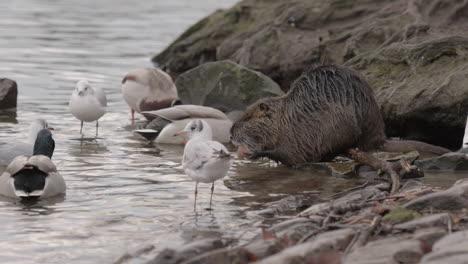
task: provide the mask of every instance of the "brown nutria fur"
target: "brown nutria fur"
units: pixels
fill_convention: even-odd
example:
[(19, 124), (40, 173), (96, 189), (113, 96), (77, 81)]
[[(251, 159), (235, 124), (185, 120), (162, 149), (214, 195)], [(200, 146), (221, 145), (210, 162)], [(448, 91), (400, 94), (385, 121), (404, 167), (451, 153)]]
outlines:
[[(289, 165), (299, 165), (307, 162), (329, 160), (351, 148), (356, 147), (365, 151), (381, 149), (385, 146), (392, 146), (394, 151), (408, 146), (398, 143), (392, 144), (386, 138), (384, 131), (384, 123), (371, 88), (364, 78), (354, 71), (345, 67), (333, 65), (315, 67), (306, 71), (293, 83), (291, 88), (285, 96), (265, 98), (248, 107), (240, 119), (235, 122), (231, 130), (233, 144), (241, 146), (246, 145), (250, 150), (251, 158), (267, 157), (273, 160)], [(426, 146), (433, 146), (425, 143), (417, 142), (422, 144)]]

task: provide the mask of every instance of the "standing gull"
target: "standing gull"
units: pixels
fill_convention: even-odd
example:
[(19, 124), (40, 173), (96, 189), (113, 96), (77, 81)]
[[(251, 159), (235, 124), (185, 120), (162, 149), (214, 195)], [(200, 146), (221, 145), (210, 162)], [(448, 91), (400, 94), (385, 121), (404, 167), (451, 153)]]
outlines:
[(184, 150), (182, 161), (182, 165), (185, 173), (196, 182), (195, 188), (194, 209), (196, 209), (197, 190), (199, 182), (208, 183), (212, 183), (210, 201), (210, 209), (211, 207), (215, 181), (224, 177), (227, 173), (231, 165), (231, 157), (225, 146), (218, 142), (212, 140), (212, 131), (210, 126), (205, 120), (193, 120), (181, 131), (176, 134), (184, 136), (188, 140)]
[(124, 99), (131, 109), (132, 123), (134, 120), (134, 115), (135, 111), (138, 112), (156, 110), (172, 106), (179, 103), (178, 95), (176, 87), (171, 78), (167, 73), (155, 68), (139, 68), (128, 73), (123, 77), (121, 90)]
[(89, 122), (96, 121), (96, 137), (98, 134), (98, 125), (99, 127), (98, 119), (102, 117), (106, 112), (107, 100), (104, 91), (100, 88), (96, 87), (92, 87), (86, 80), (80, 80), (76, 85), (76, 87), (72, 94), (69, 104), (70, 112), (71, 110), (72, 115), (81, 121), (81, 125), (80, 134), (82, 134), (83, 122)]
[(58, 173), (55, 165), (51, 160), (55, 146), (55, 144), (50, 131), (46, 129), (42, 129), (37, 135), (34, 146), (33, 156), (18, 156), (9, 164), (6, 170), (0, 177), (0, 195), (13, 198), (40, 197), (44, 198), (54, 196), (65, 192), (66, 188), (65, 182), (62, 176)]

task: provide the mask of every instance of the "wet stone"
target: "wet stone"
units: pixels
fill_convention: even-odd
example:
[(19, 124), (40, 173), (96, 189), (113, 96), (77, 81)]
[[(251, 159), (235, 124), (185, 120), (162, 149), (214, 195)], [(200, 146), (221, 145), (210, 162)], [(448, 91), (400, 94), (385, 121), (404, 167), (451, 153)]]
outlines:
[(217, 239), (206, 239), (187, 244), (176, 250), (172, 249), (165, 249), (158, 254), (154, 259), (148, 262), (148, 264), (173, 264), (180, 263), (184, 261), (199, 255), (206, 252), (225, 247), (226, 246), (221, 240)]
[(348, 264), (377, 264), (400, 263), (418, 263), (424, 252), (423, 252), (420, 241), (406, 237), (392, 237), (370, 242), (365, 246), (357, 249), (350, 253), (345, 259), (343, 263)]
[(468, 180), (464, 179), (458, 181), (450, 188), (446, 190), (442, 191), (421, 196), (403, 205), (406, 208), (416, 210), (435, 210), (452, 211), (456, 211), (468, 208)]
[(425, 228), (417, 230), (414, 235), (414, 238), (424, 243), (424, 246), (430, 249), (432, 248), (435, 242), (436, 242), (447, 234), (447, 232), (446, 228), (440, 227), (431, 227), (429, 228)]
[(423, 217), (419, 218), (400, 224), (394, 226), (394, 229), (402, 230), (411, 231), (423, 228), (441, 226), (449, 226), (447, 225), (453, 221), (448, 213), (439, 213), (437, 214), (430, 215)]
[(424, 256), (420, 263), (424, 264), (448, 263), (453, 264), (466, 264), (468, 259), (468, 230), (453, 233), (444, 237), (438, 241), (433, 245), (432, 252)]
[(321, 225), (322, 222), (324, 218), (325, 217), (315, 216), (308, 217), (310, 218), (300, 217), (284, 221), (271, 227), (268, 231), (273, 232), (280, 232), (294, 227), (295, 226), (299, 225), (312, 224), (317, 225)]
[(287, 211), (295, 210), (303, 206), (307, 203), (308, 199), (304, 198), (304, 196), (302, 195), (294, 195), (286, 197), (280, 200), (265, 204), (267, 208), (258, 212), (258, 214), (265, 216), (270, 216), (270, 217), (283, 213)]
[(464, 153), (458, 152), (452, 152), (433, 158), (415, 161), (415, 165), (424, 170), (435, 170), (464, 171), (468, 170), (468, 155)]
[(256, 240), (253, 242), (249, 244), (244, 247), (249, 253), (249, 256), (255, 260), (259, 260), (279, 252), (285, 248), (285, 244), (284, 246), (279, 239), (269, 239), (265, 240), (261, 239), (263, 240)]
[(260, 264), (282, 264), (303, 263), (314, 256), (326, 254), (335, 251), (341, 251), (345, 249), (355, 234), (355, 230), (350, 228), (344, 229), (321, 233), (308, 241), (304, 243), (287, 248), (279, 253), (264, 259), (258, 262)]
[(4, 109), (15, 108), (17, 105), (17, 93), (18, 95), (17, 87), (17, 83), (13, 80), (5, 78), (0, 78), (0, 110)]
[(246, 264), (250, 261), (252, 256), (244, 248), (239, 247), (231, 249), (226, 248), (214, 250), (197, 256), (190, 259), (180, 263), (183, 264), (208, 264), (229, 263), (242, 264)]

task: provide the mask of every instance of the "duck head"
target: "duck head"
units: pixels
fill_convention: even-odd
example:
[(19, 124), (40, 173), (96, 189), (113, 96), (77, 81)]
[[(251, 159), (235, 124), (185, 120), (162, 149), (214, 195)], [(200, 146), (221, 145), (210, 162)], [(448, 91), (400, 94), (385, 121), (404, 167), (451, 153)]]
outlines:
[(52, 137), (52, 133), (47, 129), (43, 129), (38, 132), (33, 151), (33, 155), (44, 155), (49, 157), (50, 158), (52, 157), (55, 147), (55, 142)]

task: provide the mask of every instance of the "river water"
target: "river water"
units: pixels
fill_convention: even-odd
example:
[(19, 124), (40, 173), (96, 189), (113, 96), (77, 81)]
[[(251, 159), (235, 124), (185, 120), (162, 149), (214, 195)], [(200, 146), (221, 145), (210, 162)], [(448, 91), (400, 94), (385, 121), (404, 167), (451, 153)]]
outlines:
[[(138, 67), (151, 67), (150, 57), (160, 51), (197, 20), (219, 8), (225, 8), (234, 4), (235, 0), (158, 0), (152, 1), (92, 0), (72, 0), (54, 1), (17, 0), (13, 1), (0, 1), (0, 77), (7, 77), (18, 81), (19, 91), (17, 115), (0, 113), (0, 140), (26, 140), (28, 123), (38, 117), (45, 118), (55, 128), (54, 137), (56, 144), (54, 160), (67, 183), (67, 196), (30, 203), (2, 198), (0, 202), (0, 263), (111, 263), (127, 252), (132, 252), (149, 245), (155, 245), (151, 253), (135, 259), (131, 263), (143, 262), (166, 247), (176, 247), (201, 238), (213, 237), (230, 239), (237, 238), (236, 244), (245, 242), (264, 227), (295, 212), (286, 213), (272, 220), (261, 216), (257, 213), (266, 207), (265, 203), (275, 201), (292, 194), (297, 195), (320, 191), (319, 198), (358, 184), (358, 180), (341, 179), (318, 173), (291, 170), (265, 162), (236, 161), (226, 178), (215, 185), (214, 210), (208, 212), (209, 184), (199, 184), (198, 213), (193, 212), (193, 184), (183, 173), (180, 164), (183, 146), (150, 145), (131, 134), (129, 111), (120, 94), (120, 82), (125, 73)], [(94, 138), (94, 124), (88, 123), (84, 126), (85, 139), (81, 139), (79, 133), (80, 123), (68, 111), (68, 100), (76, 82), (83, 78), (105, 89), (109, 101), (108, 112), (100, 121), (99, 138)]]

